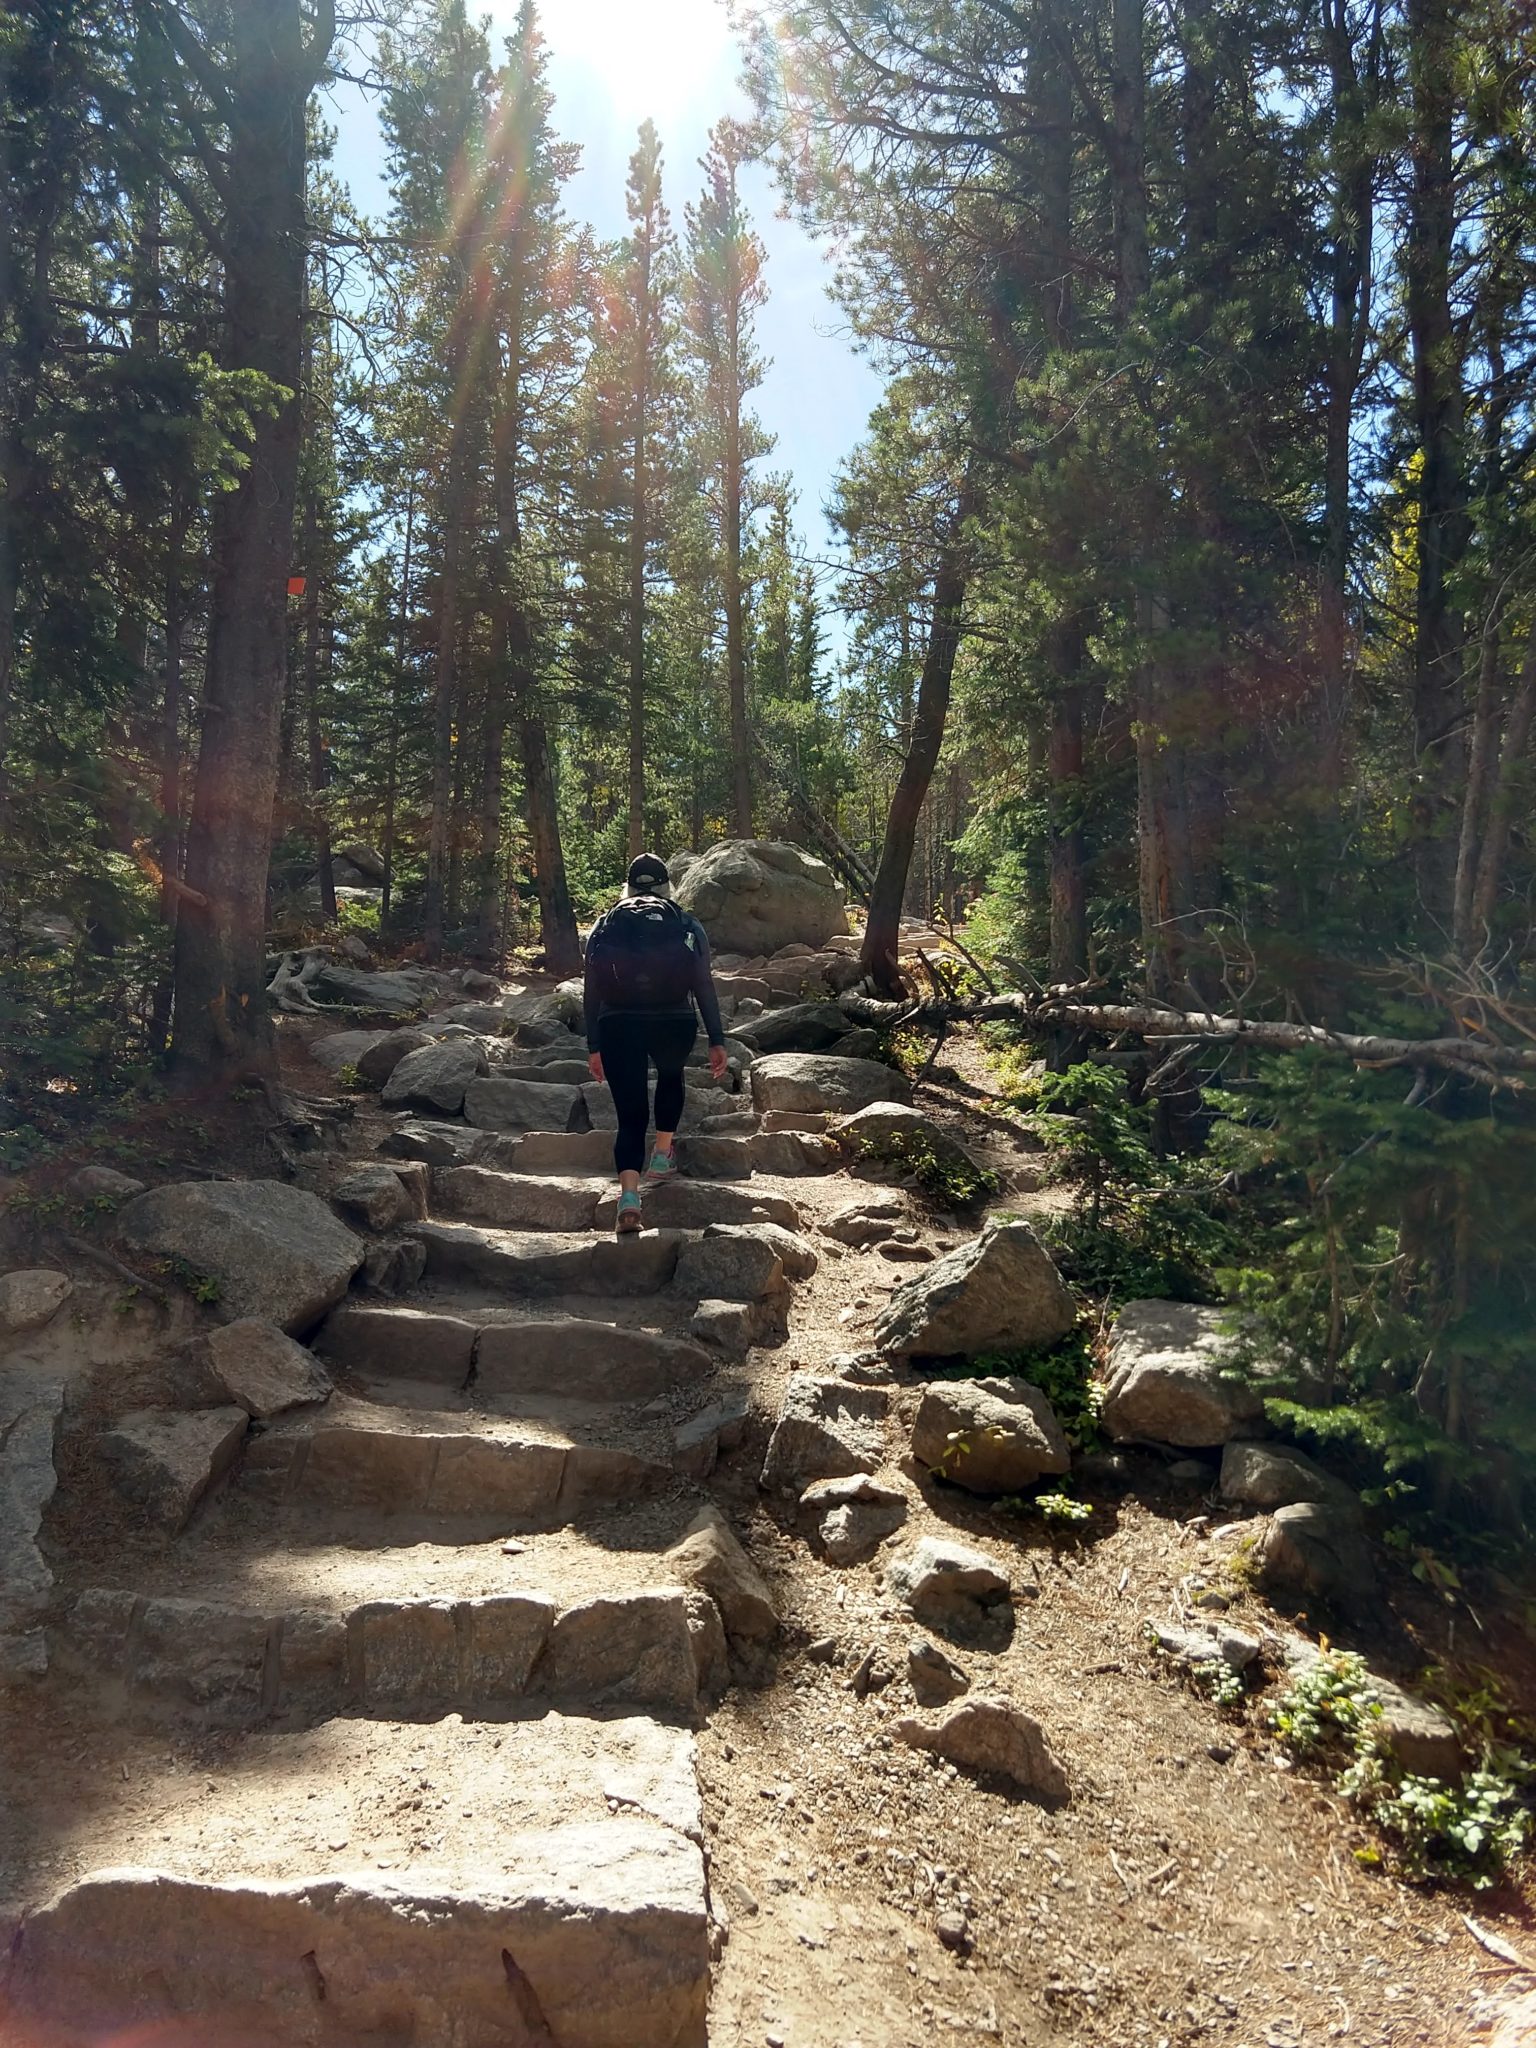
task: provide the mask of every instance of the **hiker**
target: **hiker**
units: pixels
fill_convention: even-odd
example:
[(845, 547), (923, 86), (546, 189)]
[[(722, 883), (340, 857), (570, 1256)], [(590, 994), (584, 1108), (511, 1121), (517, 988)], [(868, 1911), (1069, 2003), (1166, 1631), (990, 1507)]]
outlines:
[[(619, 1122), (613, 1154), (620, 1184), (615, 1229), (621, 1235), (643, 1228), (641, 1179), (657, 1184), (676, 1175), (675, 1135), (684, 1104), (684, 1068), (702, 1017), (708, 1037), (710, 1073), (718, 1080), (725, 1074), (726, 1057), (718, 998), (712, 981), (708, 940), (701, 924), (670, 900), (670, 877), (665, 863), (654, 854), (640, 854), (629, 867), (623, 899), (595, 924), (587, 943), (584, 1000), (590, 1071), (609, 1086)], [(655, 1112), (656, 1134), (649, 1165), (645, 1167), (645, 1139), (650, 1118), (649, 1067), (656, 1066)]]

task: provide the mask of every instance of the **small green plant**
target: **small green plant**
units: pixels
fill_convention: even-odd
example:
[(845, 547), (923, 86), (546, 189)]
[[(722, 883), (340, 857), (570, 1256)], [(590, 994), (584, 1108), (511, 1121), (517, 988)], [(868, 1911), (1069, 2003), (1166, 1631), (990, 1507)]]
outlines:
[(336, 1071), (337, 1085), (344, 1091), (356, 1091), (364, 1086), (363, 1078), (354, 1062), (345, 1062)]
[(967, 1208), (1000, 1191), (998, 1176), (974, 1164), (958, 1148), (953, 1152), (938, 1149), (921, 1133), (894, 1132), (863, 1140), (858, 1147), (859, 1158), (896, 1166), (928, 1193), (952, 1207)]
[(1219, 1657), (1190, 1666), (1189, 1673), (1192, 1684), (1220, 1708), (1233, 1709), (1241, 1705), (1247, 1696), (1242, 1676)]
[(1285, 1745), (1297, 1755), (1311, 1759), (1331, 1746), (1357, 1748), (1363, 1735), (1381, 1714), (1380, 1704), (1371, 1690), (1367, 1670), (1358, 1655), (1326, 1649), (1297, 1674), (1269, 1710), (1270, 1723)]
[(1093, 1376), (1093, 1324), (1084, 1314), (1068, 1336), (1051, 1346), (1025, 1351), (984, 1353), (942, 1373), (944, 1377), (982, 1378), (997, 1377), (1019, 1378), (1041, 1390), (1071, 1444), (1077, 1451), (1092, 1447), (1098, 1440), (1098, 1411), (1103, 1391)]
[(221, 1298), (221, 1283), (217, 1278), (200, 1272), (180, 1255), (173, 1255), (166, 1262), (167, 1272), (201, 1305), (211, 1305)]
[(1339, 1776), (1339, 1787), (1393, 1842), (1403, 1874), (1418, 1882), (1447, 1877), (1480, 1891), (1492, 1887), (1524, 1850), (1530, 1838), (1532, 1815), (1516, 1777), (1487, 1767), (1470, 1772), (1457, 1784), (1393, 1771), (1389, 1759), (1368, 1752)]
[[(948, 1431), (945, 1448), (932, 1470), (945, 1479), (953, 1479), (953, 1467), (972, 1451), (972, 1438), (966, 1431)], [(985, 1427), (980, 1440), (1000, 1445), (1010, 1441), (1013, 1433), (994, 1423)]]
[[(1303, 1759), (1331, 1761), (1338, 1789), (1390, 1840), (1401, 1874), (1417, 1882), (1444, 1878), (1483, 1890), (1496, 1883), (1529, 1842), (1533, 1819), (1527, 1793), (1536, 1771), (1520, 1752), (1486, 1743), (1482, 1764), (1455, 1783), (1404, 1772), (1381, 1741), (1382, 1708), (1360, 1657), (1327, 1649), (1299, 1673), (1270, 1709), (1270, 1723), (1285, 1745)], [(1380, 1862), (1378, 1850), (1357, 1851), (1362, 1863)]]
[(1036, 1495), (1033, 1503), (1048, 1523), (1070, 1526), (1082, 1525), (1091, 1519), (1093, 1510), (1090, 1504), (1078, 1500), (1063, 1492), (1058, 1491)]

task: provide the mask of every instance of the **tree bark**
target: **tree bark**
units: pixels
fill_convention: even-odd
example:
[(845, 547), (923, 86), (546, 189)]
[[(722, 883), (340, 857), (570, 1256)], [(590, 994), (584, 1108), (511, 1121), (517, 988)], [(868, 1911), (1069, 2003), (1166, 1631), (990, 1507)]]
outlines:
[(628, 811), (627, 848), (631, 861), (645, 850), (645, 645), (646, 611), (645, 575), (648, 540), (648, 448), (652, 311), (651, 242), (648, 234), (641, 237), (641, 260), (635, 311), (636, 367), (633, 400), (633, 459), (631, 521), (629, 540), (628, 670)]
[(413, 477), (407, 489), (406, 520), (399, 613), (397, 623), (394, 673), (390, 683), (386, 746), (385, 796), (381, 849), (384, 869), (380, 904), (380, 939), (386, 938), (392, 908), (399, 771), (400, 693), (405, 671), (410, 603), (415, 504), (415, 481)]
[(519, 708), (518, 724), (528, 816), (534, 856), (536, 890), (540, 906), (543, 948), (550, 973), (568, 977), (581, 972), (582, 954), (560, 840), (557, 796), (547, 732), (542, 712), (535, 701), (525, 701)]
[(187, 848), (187, 885), (177, 925), (173, 1062), (181, 1077), (275, 1068), (275, 1042), (265, 999), (264, 931), (285, 662), (285, 609), (300, 439), (299, 391), (307, 230), (305, 215), (305, 120), (307, 99), (328, 54), (335, 21), (321, 8), (306, 43), (299, 0), (245, 0), (230, 12), (230, 107), (224, 233), (224, 367), (258, 371), (282, 391), (277, 410), (253, 418), (251, 460), (235, 489), (221, 495), (215, 514), (207, 680), (202, 737)]
[(1050, 897), (1049, 971), (1053, 983), (1076, 983), (1089, 972), (1082, 816), (1084, 795), (1084, 728), (1082, 684), (1074, 679), (1081, 670), (1083, 655), (1082, 634), (1077, 620), (1064, 621), (1057, 639), (1060, 678), (1054, 699), (1048, 750), (1049, 797)]
[(1423, 908), (1442, 929), (1451, 923), (1455, 856), (1455, 807), (1465, 768), (1463, 648), (1455, 586), (1471, 536), (1463, 445), (1465, 406), (1461, 354), (1451, 303), (1451, 270), (1456, 221), (1454, 141), (1460, 0), (1407, 0), (1413, 124), (1405, 297), (1413, 359), (1415, 420), (1422, 461), (1419, 483), (1413, 686), (1413, 721), (1418, 780), (1415, 808), (1416, 865)]
[(1463, 798), (1454, 887), (1453, 946), (1458, 958), (1470, 961), (1479, 951), (1487, 933), (1477, 931), (1473, 913), (1476, 877), (1491, 784), (1497, 759), (1502, 673), (1502, 634), (1506, 597), (1502, 588), (1494, 592), (1484, 619), (1468, 766)]
[(727, 668), (732, 766), (732, 801), (734, 829), (739, 837), (750, 839), (753, 828), (753, 797), (746, 692), (744, 621), (741, 565), (743, 476), (740, 368), (740, 295), (732, 289), (726, 300), (728, 396), (722, 486), (724, 494), (723, 523), (724, 556), (723, 575), (727, 644)]
[(1536, 721), (1536, 626), (1533, 626), (1515, 696), (1507, 715), (1496, 780), (1489, 800), (1487, 820), (1471, 907), (1470, 930), (1479, 934), (1484, 944), (1491, 929), (1503, 876), (1511, 829), (1517, 816), (1528, 808), (1527, 773), (1533, 725)]
[(467, 405), (457, 412), (450, 430), (444, 522), (443, 557), (438, 592), (431, 800), (423, 940), (424, 955), (429, 962), (442, 959), (446, 927), (454, 772), (454, 718), (458, 689), (457, 664), (465, 498), (469, 485), (469, 438), (471, 425)]
[[(1322, 0), (1322, 40), (1331, 83), (1331, 300), (1325, 368), (1325, 431), (1323, 517), (1319, 599), (1320, 723), (1319, 769), (1323, 795), (1336, 804), (1344, 780), (1344, 753), (1353, 691), (1348, 642), (1348, 575), (1352, 549), (1351, 444), (1356, 399), (1370, 326), (1370, 254), (1374, 225), (1374, 170), (1376, 158), (1367, 136), (1366, 94), (1350, 32), (1348, 0)], [(1380, 56), (1380, 9), (1371, 25), (1367, 79), (1374, 83)]]
[(316, 855), (321, 914), (328, 924), (336, 924), (338, 915), (330, 830), (325, 804), (325, 759), (320, 704), (323, 629), (321, 616), (317, 509), (313, 493), (307, 492), (304, 521), (304, 562), (306, 570), (303, 653), (305, 726), (311, 823)]
[(860, 960), (879, 988), (898, 996), (901, 989), (898, 961), (899, 928), (918, 822), (942, 745), (963, 621), (963, 609), (969, 573), (964, 526), (973, 505), (969, 486), (962, 490), (953, 525), (934, 578), (930, 630), (905, 757), (889, 809)]

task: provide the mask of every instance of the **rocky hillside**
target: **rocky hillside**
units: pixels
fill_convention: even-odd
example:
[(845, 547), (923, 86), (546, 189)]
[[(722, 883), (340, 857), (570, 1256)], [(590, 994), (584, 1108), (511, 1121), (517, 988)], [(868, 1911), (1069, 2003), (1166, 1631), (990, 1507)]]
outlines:
[[(1414, 1601), (1343, 1480), (1274, 1440), (1215, 1310), (1135, 1302), (1103, 1334), (1093, 1401), (1058, 1368), (1084, 1327), (1035, 1227), (1054, 1205), (1033, 1140), (986, 1099), (974, 1047), (917, 1092), (840, 1009), (854, 941), (720, 961), (732, 1059), (720, 1088), (696, 1069), (675, 1183), (647, 1195), (647, 1232), (613, 1239), (608, 1096), (588, 1079), (571, 989), (331, 966), (303, 987), (366, 1014), (285, 1022), (289, 1082), (332, 1099), (291, 1176), (160, 1180), (89, 1168), (64, 1193), (72, 1254), (0, 1277), (0, 1622), (6, 1678), (0, 1880), (9, 1937), (0, 2041), (76, 2048), (128, 2025), (234, 2042), (427, 2048), (902, 2048), (939, 2039), (1282, 2047), (1526, 2040), (1517, 2000), (1529, 1939), (1510, 1887), (1479, 1901), (1400, 1883), (1389, 1844), (1275, 1720), (1288, 1701), (1362, 1701), (1380, 1770), (1457, 1784), (1475, 1759), (1475, 1731), (1417, 1689), (1442, 1617)], [(1362, 1659), (1337, 1686), (1339, 1643)]]

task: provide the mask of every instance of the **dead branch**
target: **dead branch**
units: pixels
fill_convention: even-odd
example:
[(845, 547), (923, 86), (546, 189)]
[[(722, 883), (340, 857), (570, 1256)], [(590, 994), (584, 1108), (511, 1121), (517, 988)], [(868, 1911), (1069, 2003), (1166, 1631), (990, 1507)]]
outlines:
[(1169, 1009), (1150, 1003), (1092, 1003), (1021, 992), (1009, 992), (970, 1001), (933, 997), (905, 1005), (849, 995), (841, 999), (844, 1010), (854, 1021), (884, 1030), (896, 1025), (937, 1031), (959, 1021), (1010, 1021), (1029, 1034), (1043, 1036), (1063, 1026), (1107, 1036), (1131, 1035), (1152, 1046), (1167, 1048), (1178, 1042), (1245, 1045), (1264, 1050), (1329, 1052), (1367, 1067), (1432, 1067), (1516, 1087), (1524, 1085), (1514, 1076), (1536, 1073), (1536, 1047), (1512, 1047), (1484, 1039), (1458, 1038), (1413, 1039), (1336, 1031), (1322, 1026)]
[(165, 1290), (102, 1247), (75, 1235), (59, 1233), (57, 1242), (75, 1256), (98, 1265), (126, 1283), (133, 1289), (165, 1307), (170, 1300)]

